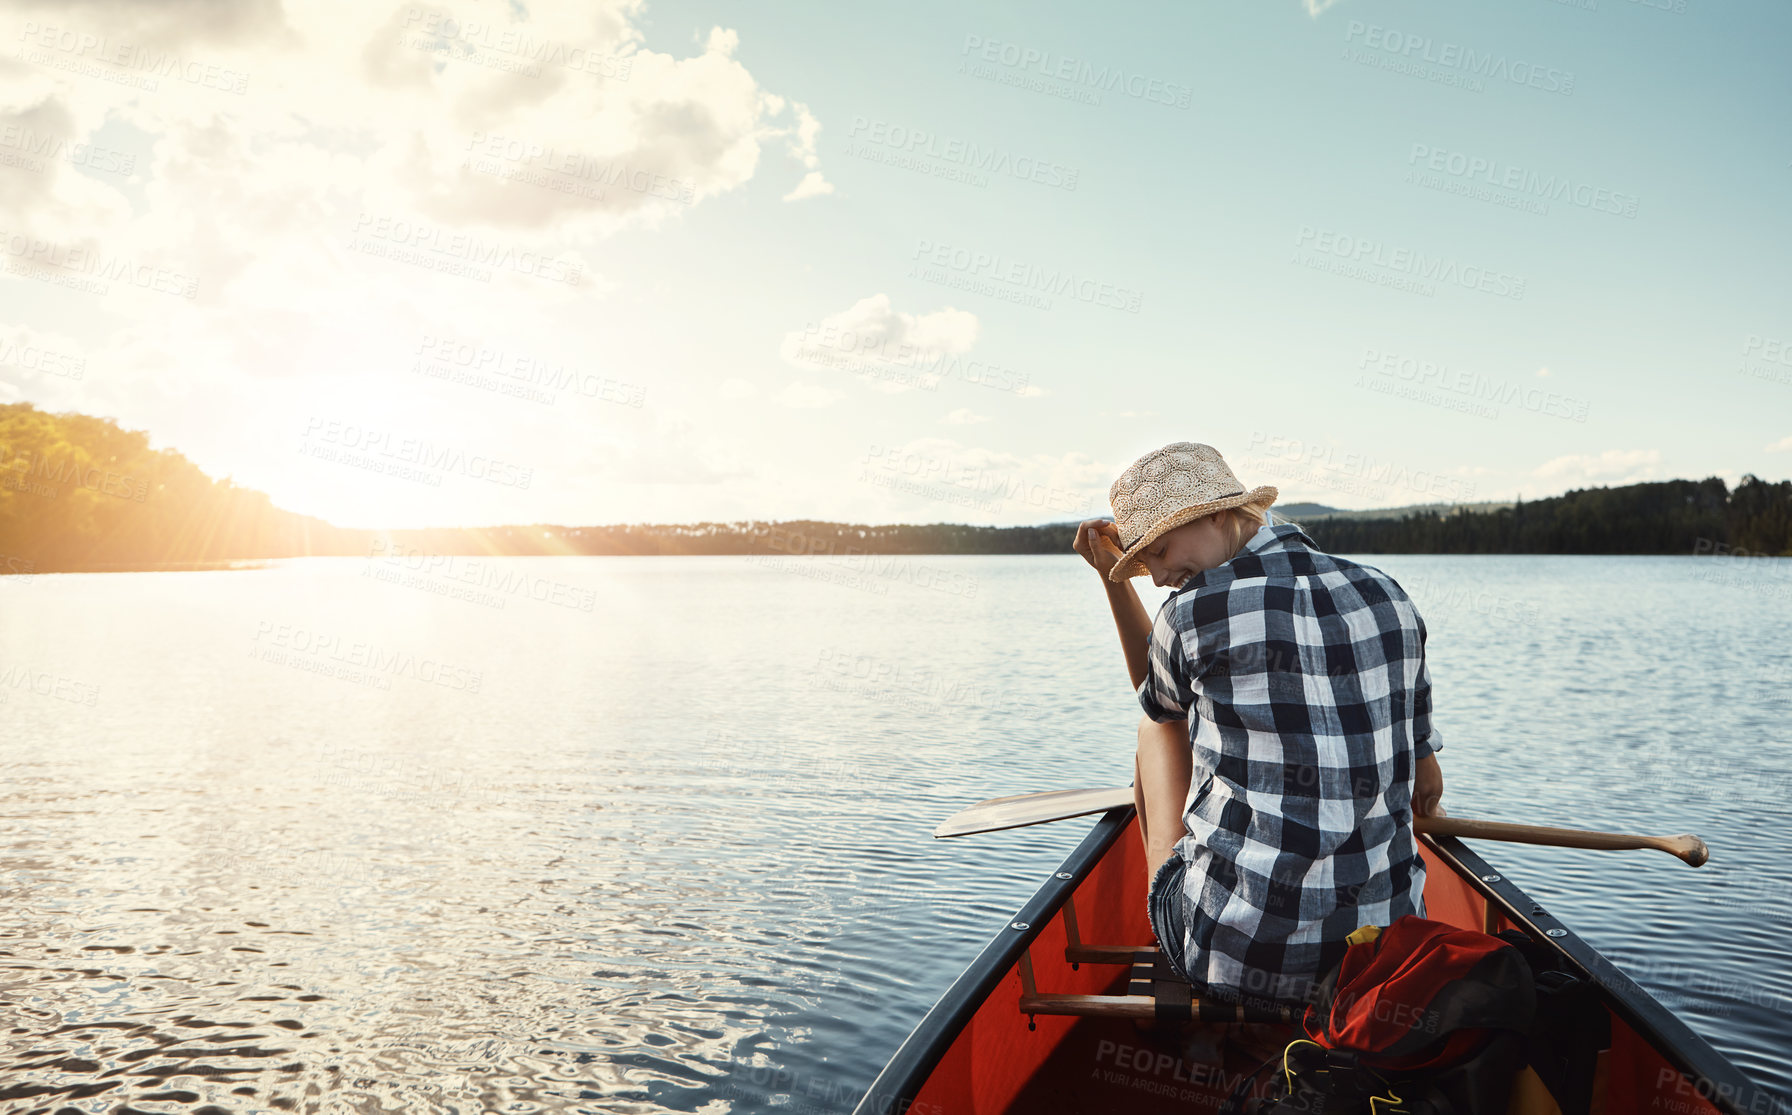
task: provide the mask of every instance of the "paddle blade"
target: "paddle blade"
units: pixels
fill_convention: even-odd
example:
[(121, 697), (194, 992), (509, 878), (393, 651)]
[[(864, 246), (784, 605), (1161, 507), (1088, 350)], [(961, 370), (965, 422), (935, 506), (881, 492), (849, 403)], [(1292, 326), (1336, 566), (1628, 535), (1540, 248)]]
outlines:
[(967, 808), (944, 821), (933, 832), (934, 838), (946, 838), (1020, 827), (1104, 812), (1133, 804), (1133, 789), (1122, 787), (1041, 792), (990, 799)]

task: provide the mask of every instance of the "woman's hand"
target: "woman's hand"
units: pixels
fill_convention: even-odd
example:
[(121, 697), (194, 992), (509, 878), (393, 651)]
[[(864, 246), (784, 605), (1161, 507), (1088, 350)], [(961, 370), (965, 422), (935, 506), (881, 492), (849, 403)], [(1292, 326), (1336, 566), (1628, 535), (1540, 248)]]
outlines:
[(1119, 532), (1115, 523), (1102, 519), (1092, 519), (1082, 522), (1079, 526), (1073, 547), (1101, 576), (1105, 582), (1124, 550), (1119, 545)]
[(1419, 760), (1416, 765), (1415, 780), (1412, 795), (1412, 806), (1415, 817), (1442, 816), (1440, 800), (1443, 790), (1443, 778), (1440, 766), (1434, 754)]
[(1148, 651), (1152, 622), (1131, 582), (1115, 583), (1108, 578), (1124, 551), (1119, 544), (1119, 528), (1110, 520), (1092, 519), (1080, 523), (1072, 547), (1099, 575), (1113, 614), (1125, 658), (1131, 686), (1135, 692), (1144, 681), (1149, 671)]

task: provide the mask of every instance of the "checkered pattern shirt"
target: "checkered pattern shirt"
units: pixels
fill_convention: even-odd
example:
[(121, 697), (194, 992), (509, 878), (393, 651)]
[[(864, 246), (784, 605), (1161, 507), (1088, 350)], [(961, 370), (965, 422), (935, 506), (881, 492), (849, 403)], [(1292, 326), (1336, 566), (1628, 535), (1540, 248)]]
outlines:
[(1153, 721), (1188, 720), (1194, 772), (1184, 816), (1190, 834), (1175, 849), (1187, 863), (1183, 891), (1183, 967), (1193, 982), (1223, 994), (1296, 1003), (1335, 962), (1349, 933), (1363, 924), (1387, 925), (1404, 913), (1423, 915), (1424, 869), (1416, 847), (1410, 806), (1415, 760), (1438, 750), (1441, 740), (1430, 724), (1430, 684), (1424, 658), (1425, 625), (1405, 592), (1382, 571), (1320, 552), (1296, 523), (1262, 527), (1233, 559), (1190, 579), (1166, 601), (1155, 620), (1149, 643), (1150, 670), (1137, 695)]

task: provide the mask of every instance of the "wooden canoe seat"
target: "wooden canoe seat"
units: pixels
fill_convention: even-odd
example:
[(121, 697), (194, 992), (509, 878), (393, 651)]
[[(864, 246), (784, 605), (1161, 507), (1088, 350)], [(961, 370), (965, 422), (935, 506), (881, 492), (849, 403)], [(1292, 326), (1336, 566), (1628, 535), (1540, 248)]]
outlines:
[(1157, 953), (1156, 945), (1095, 945), (1085, 944), (1081, 941), (1073, 897), (1067, 900), (1062, 910), (1062, 917), (1067, 937), (1065, 958), (1074, 968), (1083, 963), (1121, 965), (1134, 965), (1142, 955)]
[(1019, 1005), (1021, 1013), (1147, 1019), (1168, 1023), (1215, 1022), (1290, 1023), (1295, 1017), (1293, 1008), (1249, 1006), (1224, 1000), (1196, 998), (1189, 982), (1173, 970), (1155, 945), (1092, 945), (1081, 942), (1073, 899), (1063, 906), (1062, 915), (1067, 938), (1064, 958), (1074, 966), (1082, 963), (1131, 966), (1132, 970), (1127, 995), (1043, 994), (1036, 988), (1030, 950), (1022, 955), (1018, 964), (1022, 987)]

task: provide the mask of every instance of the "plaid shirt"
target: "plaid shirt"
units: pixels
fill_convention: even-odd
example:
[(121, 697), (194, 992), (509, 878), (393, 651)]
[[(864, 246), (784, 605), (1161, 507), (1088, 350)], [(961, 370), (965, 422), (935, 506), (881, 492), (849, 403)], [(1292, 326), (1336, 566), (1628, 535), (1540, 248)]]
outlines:
[(1158, 723), (1187, 717), (1194, 762), (1184, 819), (1190, 833), (1175, 850), (1187, 862), (1183, 893), (1183, 967), (1192, 981), (1222, 993), (1299, 1002), (1342, 954), (1345, 936), (1363, 924), (1387, 925), (1404, 913), (1423, 915), (1424, 869), (1415, 844), (1410, 803), (1416, 759), (1438, 750), (1441, 740), (1430, 724), (1430, 684), (1424, 658), (1425, 626), (1407, 594), (1382, 571), (1320, 552), (1296, 523), (1262, 527), (1233, 559), (1190, 579), (1166, 601), (1156, 618), (1149, 645), (1150, 672), (1137, 693), (1147, 715)]

